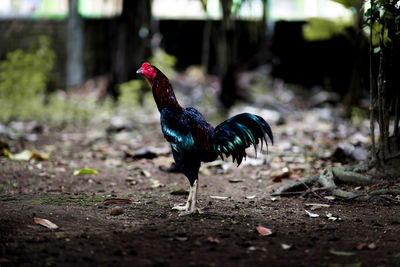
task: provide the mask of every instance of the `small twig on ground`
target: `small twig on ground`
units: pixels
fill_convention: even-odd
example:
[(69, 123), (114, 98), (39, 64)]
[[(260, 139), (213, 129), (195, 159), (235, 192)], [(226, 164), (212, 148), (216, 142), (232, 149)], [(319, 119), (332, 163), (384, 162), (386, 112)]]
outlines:
[(328, 200), (323, 198), (321, 195), (316, 193), (316, 191), (312, 190), (312, 188), (310, 187), (301, 180), (300, 180), (307, 189), (302, 195), (302, 197), (306, 196), (307, 194), (311, 192), (314, 195), (322, 200), (322, 201), (327, 202)]
[(395, 199), (387, 195), (380, 195), (380, 197), (381, 197), (396, 204), (400, 204), (400, 200)]

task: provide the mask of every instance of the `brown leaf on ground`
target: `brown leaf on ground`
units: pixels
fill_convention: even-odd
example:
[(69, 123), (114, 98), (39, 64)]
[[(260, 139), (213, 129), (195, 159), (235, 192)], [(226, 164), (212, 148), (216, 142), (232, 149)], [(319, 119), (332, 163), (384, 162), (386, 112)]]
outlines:
[(268, 236), (274, 233), (269, 229), (265, 227), (261, 226), (257, 226), (259, 227), (256, 227), (257, 232), (261, 235), (264, 236)]
[(273, 172), (272, 173), (271, 175), (274, 183), (275, 181), (276, 183), (281, 182), (283, 178), (289, 178), (292, 173), (287, 167), (283, 167), (281, 170), (277, 170)]
[(220, 243), (220, 240), (217, 238), (215, 238), (211, 236), (210, 235), (207, 239), (207, 241), (211, 243), (218, 244)]
[(31, 154), (30, 159), (41, 160), (45, 160), (49, 159), (49, 154), (36, 152), (35, 151)]
[(34, 220), (35, 223), (43, 226), (50, 229), (55, 230), (53, 229), (58, 229), (59, 227), (57, 225), (46, 219), (40, 218), (35, 217)]
[(332, 248), (329, 251), (329, 253), (334, 255), (337, 256), (345, 256), (343, 257), (353, 256), (357, 254), (357, 252), (351, 251), (339, 251)]
[(358, 250), (362, 250), (367, 248), (368, 245), (365, 243), (359, 243), (361, 244), (357, 245), (356, 249)]

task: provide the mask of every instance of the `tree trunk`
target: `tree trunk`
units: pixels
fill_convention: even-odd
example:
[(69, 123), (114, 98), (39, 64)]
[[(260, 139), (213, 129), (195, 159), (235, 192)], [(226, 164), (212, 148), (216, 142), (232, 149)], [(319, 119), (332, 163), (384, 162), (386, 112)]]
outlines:
[(69, 8), (68, 27), (67, 50), (67, 87), (78, 85), (83, 82), (84, 78), (83, 61), (82, 53), (83, 49), (83, 19), (80, 15), (78, 11), (78, 0), (69, 0)]
[[(371, 88), (371, 101), (370, 106), (371, 118), (371, 131), (374, 131), (374, 125), (376, 120), (379, 128), (379, 141), (377, 147), (372, 141), (371, 158), (377, 160), (372, 160), (372, 165), (379, 173), (391, 177), (399, 177), (400, 173), (400, 138), (399, 129), (400, 77), (398, 74), (400, 67), (400, 35), (398, 34), (400, 23), (395, 18), (400, 17), (400, 8), (396, 7), (395, 2), (386, 2), (382, 8), (392, 16), (384, 16), (380, 17), (376, 14), (371, 16), (370, 21), (370, 27), (377, 20), (381, 25), (379, 36), (379, 46), (380, 50), (378, 54), (374, 54), (372, 47), (372, 36), (370, 36), (371, 45), (370, 52), (371, 76), (370, 84)], [(373, 71), (373, 64), (375, 55), (379, 57), (379, 65), (377, 69), (377, 73)], [(377, 4), (372, 1), (372, 9)], [(370, 132), (373, 138), (374, 132)]]
[(204, 23), (203, 34), (202, 47), (202, 51), (201, 64), (205, 73), (209, 72), (208, 71), (209, 63), (210, 48), (210, 44), (212, 25), (212, 21), (210, 17), (209, 16), (207, 8), (207, 0), (203, 1), (201, 1), (203, 9), (206, 15), (206, 18)]
[(151, 0), (137, 0), (135, 1), (123, 1), (123, 10), (121, 15), (117, 20), (117, 29), (116, 50), (114, 56), (111, 73), (112, 73), (112, 81), (109, 87), (109, 92), (114, 96), (118, 95), (117, 85), (135, 78), (136, 76), (136, 71), (146, 58), (150, 56), (149, 38), (150, 36), (151, 10)]
[[(351, 61), (353, 62), (352, 72), (350, 80), (349, 88), (349, 92), (346, 94), (344, 102), (347, 107), (355, 106), (359, 105), (360, 100), (364, 94), (364, 84), (362, 72), (363, 67), (366, 62), (364, 62), (365, 54), (366, 43), (366, 39), (364, 33), (362, 29), (364, 26), (364, 14), (363, 1), (359, 0), (355, 3), (355, 9), (357, 12), (356, 17), (356, 21), (354, 26), (351, 30), (355, 32), (349, 32), (353, 37), (349, 38), (352, 44), (352, 53), (353, 57)], [(347, 111), (350, 113), (350, 110)]]
[(233, 2), (232, 0), (221, 0), (222, 10), (223, 15), (222, 18), (220, 28), (218, 35), (217, 53), (218, 57), (218, 67), (221, 85), (221, 90), (219, 98), (224, 107), (228, 109), (234, 104), (238, 96), (237, 93), (237, 89), (235, 68), (236, 52), (236, 48), (234, 36), (234, 27), (235, 23), (233, 19), (231, 19), (231, 10)]
[(202, 66), (205, 72), (206, 73), (207, 73), (209, 65), (210, 45), (211, 32), (212, 20), (207, 16), (204, 27), (203, 32), (202, 51), (202, 61), (201, 59)]

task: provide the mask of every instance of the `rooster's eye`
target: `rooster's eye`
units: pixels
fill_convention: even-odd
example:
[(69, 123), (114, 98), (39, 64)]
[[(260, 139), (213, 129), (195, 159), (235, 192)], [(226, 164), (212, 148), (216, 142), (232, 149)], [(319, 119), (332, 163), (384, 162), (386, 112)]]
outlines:
[(153, 69), (154, 68), (150, 67), (149, 66), (148, 71), (153, 71)]

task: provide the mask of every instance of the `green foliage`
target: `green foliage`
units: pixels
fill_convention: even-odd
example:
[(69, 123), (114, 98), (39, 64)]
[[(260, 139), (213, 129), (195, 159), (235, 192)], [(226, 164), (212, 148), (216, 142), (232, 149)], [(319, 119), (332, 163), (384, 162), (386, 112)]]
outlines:
[(353, 21), (333, 20), (322, 18), (310, 18), (307, 23), (303, 28), (303, 35), (305, 40), (310, 41), (319, 41), (331, 39), (333, 37), (344, 33), (346, 28), (351, 26), (353, 23)]
[(380, 10), (378, 6), (374, 5), (376, 6), (371, 7), (366, 10), (365, 15), (368, 20), (372, 18), (374, 20), (379, 17)]
[(119, 106), (128, 107), (136, 106), (140, 102), (141, 94), (141, 89), (143, 85), (143, 81), (141, 80), (133, 80), (126, 82), (119, 85), (119, 91), (118, 104)]
[(41, 35), (30, 51), (26, 52), (19, 49), (7, 54), (5, 61), (0, 62), (0, 121), (8, 121), (17, 118), (25, 119), (34, 114), (40, 113), (40, 106), (42, 103), (42, 98), (48, 82), (51, 76), (51, 71), (53, 67), (55, 55), (51, 48), (51, 40), (47, 37)]
[(354, 106), (353, 106), (351, 110), (351, 121), (353, 125), (360, 125), (364, 120), (368, 118), (368, 111), (364, 109)]
[(343, 5), (343, 6), (347, 8), (351, 8), (354, 7), (354, 8), (358, 6), (358, 2), (361, 0), (332, 0), (330, 1), (336, 2)]
[(42, 102), (40, 116), (32, 117), (30, 119), (54, 122), (55, 123), (85, 123), (90, 121), (99, 120), (101, 121), (104, 118), (108, 118), (113, 111), (113, 104), (111, 99), (107, 99), (102, 102), (97, 101), (97, 99), (93, 97), (87, 97), (83, 99), (66, 96), (64, 92), (60, 92), (49, 95), (45, 106)]
[(157, 111), (157, 109), (151, 90), (145, 90), (144, 84), (148, 82), (143, 79), (139, 80), (132, 80), (119, 85), (119, 95), (117, 101), (117, 107), (113, 112), (120, 115), (125, 116), (128, 118), (133, 118), (137, 114), (136, 110), (140, 108), (140, 113), (147, 114), (151, 114)]
[(84, 169), (77, 170), (76, 169), (73, 173), (74, 176), (81, 175), (96, 175), (99, 173), (96, 170), (88, 168), (82, 168)]
[[(395, 36), (400, 35), (400, 4), (396, 4), (396, 1), (393, 2), (381, 0), (374, 0), (371, 7), (366, 10), (365, 15), (366, 20), (370, 28), (372, 27), (372, 46), (375, 47), (386, 45), (392, 41), (391, 37), (389, 37), (389, 29), (395, 32), (390, 35)], [(375, 53), (379, 52), (382, 49), (376, 49)]]
[(385, 45), (388, 41), (389, 41), (387, 29), (384, 29), (383, 25), (380, 23), (376, 21), (375, 21), (372, 26), (372, 46), (375, 47), (374, 52), (377, 53), (381, 50), (379, 46), (380, 46), (381, 39)]
[(157, 66), (169, 79), (173, 79), (173, 78), (175, 74), (174, 67), (176, 64), (177, 60), (175, 56), (170, 55), (163, 50), (161, 49), (156, 49), (155, 53), (154, 51), (154, 56), (149, 59), (149, 63), (152, 65)]
[(48, 37), (42, 36), (37, 39), (29, 51), (16, 50), (7, 54), (6, 60), (0, 62), (0, 122), (8, 122), (12, 120), (29, 120), (46, 121), (59, 123), (68, 122), (86, 122), (95, 117), (101, 119), (101, 115), (108, 115), (112, 110), (112, 104), (110, 99), (100, 103), (94, 98), (78, 99), (73, 97), (69, 97), (63, 92), (54, 93), (46, 96), (45, 93), (46, 87), (51, 77), (51, 72), (54, 64), (55, 54), (51, 48), (51, 41)]

